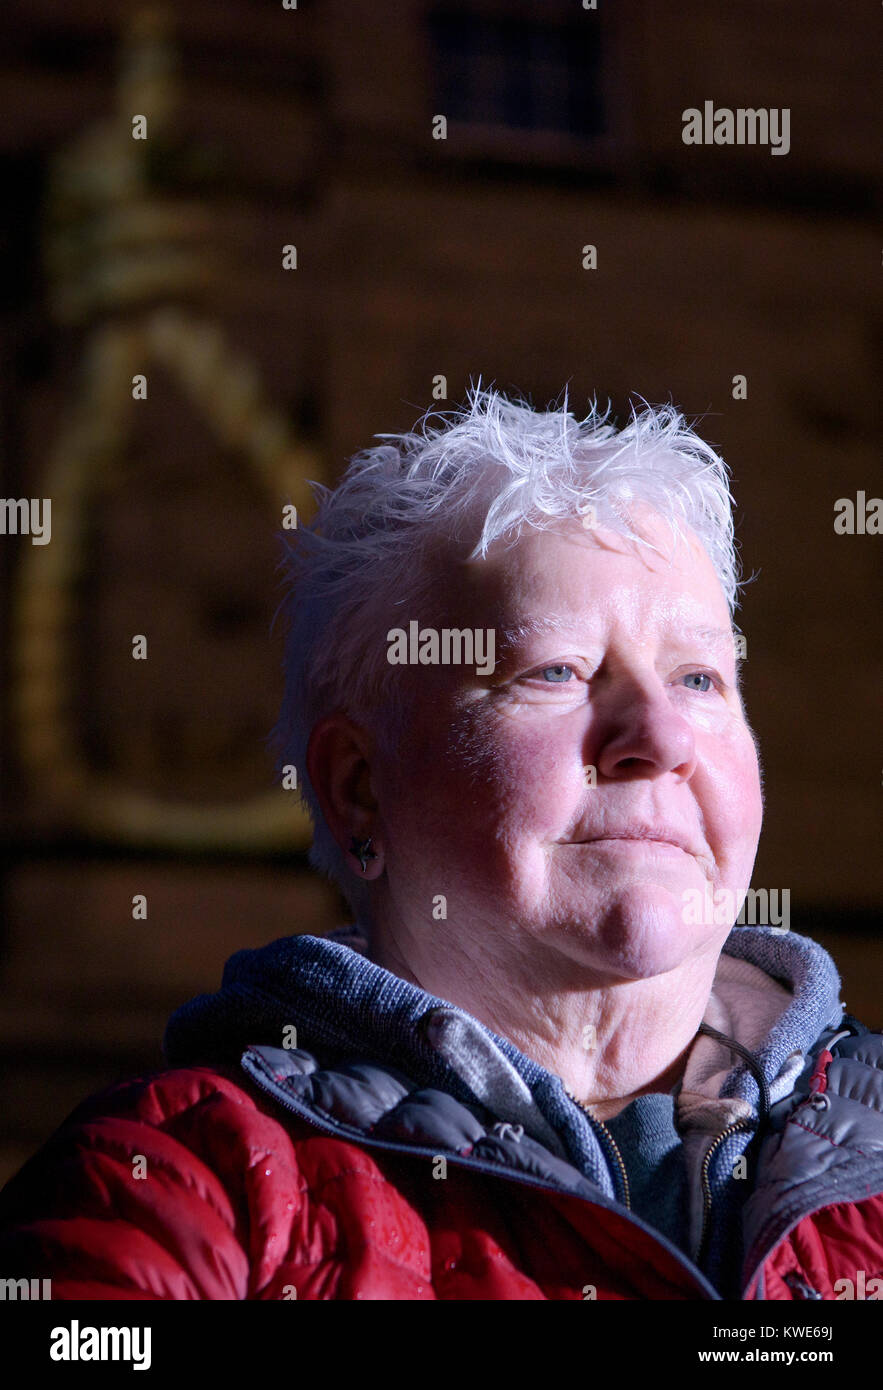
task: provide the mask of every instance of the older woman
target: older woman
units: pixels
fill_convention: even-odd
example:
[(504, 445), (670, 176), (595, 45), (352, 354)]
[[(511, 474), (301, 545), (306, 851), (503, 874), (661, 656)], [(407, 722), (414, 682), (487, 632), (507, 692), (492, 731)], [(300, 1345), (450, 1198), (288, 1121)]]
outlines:
[(3, 1267), (52, 1280), (54, 1297), (197, 1299), (824, 1299), (877, 1296), (866, 1278), (883, 1264), (883, 1041), (843, 1011), (838, 974), (825, 950), (781, 924), (735, 925), (750, 883), (763, 812), (757, 747), (743, 708), (732, 614), (738, 587), (726, 466), (672, 408), (642, 410), (619, 432), (595, 410), (580, 423), (565, 408), (544, 413), (477, 387), (461, 411), (357, 455), (336, 490), (321, 489), (316, 519), (290, 542), (286, 697), (276, 734), (280, 768), (295, 766), (317, 827), (311, 860), (343, 888), (356, 922), (326, 939), (295, 935), (228, 961), (220, 992), (194, 1000), (172, 1016), (164, 1042), (169, 1070), (116, 1087), (82, 1105), (0, 1198)]

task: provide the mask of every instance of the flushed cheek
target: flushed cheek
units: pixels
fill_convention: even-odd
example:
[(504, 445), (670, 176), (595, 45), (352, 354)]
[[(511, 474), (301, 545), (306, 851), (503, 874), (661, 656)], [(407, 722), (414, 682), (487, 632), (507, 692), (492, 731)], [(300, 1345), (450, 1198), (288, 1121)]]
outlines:
[(733, 886), (747, 885), (756, 852), (762, 820), (762, 804), (756, 755), (752, 744), (749, 749), (740, 750), (739, 756), (717, 763), (706, 761), (697, 780), (696, 788), (704, 821), (706, 836), (718, 865), (718, 880), (733, 881)]
[(584, 771), (575, 752), (572, 738), (556, 736), (555, 729), (523, 726), (514, 738), (510, 721), (506, 721), (494, 731), (488, 767), (488, 788), (497, 805), (497, 818), (538, 841), (558, 837), (570, 822), (585, 793)]

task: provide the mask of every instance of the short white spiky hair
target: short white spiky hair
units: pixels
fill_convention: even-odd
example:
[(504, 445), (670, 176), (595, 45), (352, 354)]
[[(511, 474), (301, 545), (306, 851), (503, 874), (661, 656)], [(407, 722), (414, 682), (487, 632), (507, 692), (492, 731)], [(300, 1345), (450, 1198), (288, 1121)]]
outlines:
[(313, 520), (281, 535), (287, 593), (280, 606), (287, 620), (284, 693), (280, 716), (268, 740), (275, 750), (277, 776), (286, 764), (297, 768), (299, 789), (316, 827), (309, 862), (336, 882), (358, 918), (370, 926), (368, 887), (330, 833), (305, 768), (311, 729), (325, 715), (340, 709), (373, 732), (381, 755), (391, 755), (408, 709), (400, 673), (387, 661), (387, 631), (408, 619), (433, 607), (432, 591), (445, 564), (445, 550), (477, 534), (469, 559), (486, 556), (490, 545), (504, 537), (515, 541), (526, 526), (543, 528), (594, 509), (596, 522), (649, 545), (633, 528), (629, 504), (645, 503), (669, 522), (676, 541), (688, 526), (705, 545), (732, 615), (740, 588), (727, 465), (672, 406), (631, 405), (630, 422), (618, 432), (595, 402), (582, 422), (569, 413), (566, 388), (562, 406), (539, 412), (521, 398), (507, 398), (493, 388), (482, 389), (480, 381), (467, 392), (467, 405), (447, 412), (426, 412), (410, 433), (375, 435), (386, 442), (355, 454), (336, 488), (311, 483), (319, 506)]

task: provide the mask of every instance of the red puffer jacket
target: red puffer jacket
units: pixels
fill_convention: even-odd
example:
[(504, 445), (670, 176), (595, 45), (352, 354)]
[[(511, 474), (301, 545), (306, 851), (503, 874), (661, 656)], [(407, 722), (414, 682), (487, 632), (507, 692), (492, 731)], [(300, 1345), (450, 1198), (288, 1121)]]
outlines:
[[(499, 1123), (488, 1128), (454, 1098), (431, 1088), (415, 1089), (400, 1073), (365, 1062), (321, 1070), (309, 1053), (254, 1046), (242, 1057), (245, 1074), (230, 1067), (184, 1066), (118, 1085), (84, 1103), (0, 1194), (0, 1269), (6, 1276), (52, 1278), (52, 1299), (230, 1300), (301, 1299), (717, 1299), (717, 1292), (686, 1256), (515, 1124)], [(883, 1289), (883, 1037), (865, 1032), (822, 1050), (763, 1144), (755, 1186), (746, 1208), (746, 1257), (743, 1299), (876, 1298)]]

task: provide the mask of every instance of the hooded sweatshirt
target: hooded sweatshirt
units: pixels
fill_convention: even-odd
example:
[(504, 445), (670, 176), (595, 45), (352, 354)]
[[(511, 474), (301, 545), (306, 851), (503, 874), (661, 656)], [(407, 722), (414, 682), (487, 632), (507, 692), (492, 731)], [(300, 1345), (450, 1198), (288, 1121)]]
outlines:
[[(226, 962), (220, 991), (192, 999), (170, 1017), (162, 1046), (169, 1065), (238, 1061), (248, 1045), (282, 1045), (286, 1029), (296, 1028), (296, 1046), (313, 1053), (322, 1067), (357, 1058), (393, 1065), (420, 1085), (446, 1091), (467, 1105), (479, 1104), (504, 1121), (523, 1124), (525, 1132), (574, 1166), (608, 1198), (626, 1200), (625, 1180), (610, 1141), (611, 1127), (599, 1125), (568, 1096), (563, 1081), (467, 1012), (368, 960), (366, 940), (356, 925), (325, 936), (290, 935), (259, 949), (238, 951)], [(813, 1043), (826, 1028), (838, 1026), (843, 1013), (838, 972), (829, 954), (813, 940), (778, 928), (735, 926), (723, 947), (704, 1018), (670, 1102), (672, 1125), (666, 1124), (665, 1096), (640, 1097), (612, 1122), (621, 1161), (631, 1174), (639, 1215), (677, 1242), (725, 1297), (738, 1297), (742, 1260), (740, 1209), (751, 1189), (748, 1147), (761, 1131), (770, 1107), (790, 1093)], [(675, 1184), (664, 1189), (655, 1217), (653, 1196), (668, 1175)], [(701, 1178), (706, 1160), (710, 1210)]]

